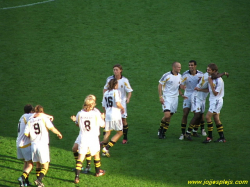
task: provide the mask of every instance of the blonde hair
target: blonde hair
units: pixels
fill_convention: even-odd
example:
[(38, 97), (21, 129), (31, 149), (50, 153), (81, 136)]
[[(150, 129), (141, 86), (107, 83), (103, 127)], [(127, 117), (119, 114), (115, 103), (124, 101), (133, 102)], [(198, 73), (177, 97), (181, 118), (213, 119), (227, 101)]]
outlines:
[(85, 98), (91, 98), (95, 100), (96, 102), (96, 96), (91, 94), (90, 94)]
[(88, 112), (92, 110), (96, 105), (95, 99), (87, 96), (84, 101), (83, 108), (84, 110)]
[(42, 106), (40, 105), (36, 105), (35, 110), (36, 113), (44, 113), (44, 110)]

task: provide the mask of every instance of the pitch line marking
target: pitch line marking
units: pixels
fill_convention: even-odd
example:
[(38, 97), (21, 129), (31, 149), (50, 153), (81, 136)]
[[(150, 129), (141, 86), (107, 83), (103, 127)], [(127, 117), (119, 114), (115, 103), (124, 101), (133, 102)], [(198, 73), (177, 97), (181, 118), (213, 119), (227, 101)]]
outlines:
[(33, 6), (39, 4), (48, 3), (56, 0), (46, 0), (48, 1), (43, 1), (35, 3), (23, 5), (11, 7), (0, 8), (4, 10), (9, 9), (20, 8), (24, 7)]

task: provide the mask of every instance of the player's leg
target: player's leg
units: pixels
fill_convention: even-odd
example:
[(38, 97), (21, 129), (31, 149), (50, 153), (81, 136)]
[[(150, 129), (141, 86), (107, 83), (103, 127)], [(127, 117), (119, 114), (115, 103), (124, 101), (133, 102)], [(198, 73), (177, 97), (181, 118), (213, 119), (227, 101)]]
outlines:
[(186, 136), (187, 140), (192, 140), (191, 133), (192, 131), (195, 127), (200, 121), (201, 114), (200, 113), (200, 112), (195, 112), (193, 117), (190, 122), (188, 129), (186, 132)]
[(47, 163), (40, 163), (41, 165), (41, 169), (40, 173), (38, 177), (35, 181), (35, 184), (38, 186), (44, 186), (44, 183), (43, 185), (42, 181), (46, 174), (48, 170), (49, 166), (49, 162), (45, 162)]
[(105, 170), (102, 170), (101, 167), (100, 154), (99, 150), (95, 155), (94, 158), (95, 168), (96, 174), (95, 175), (96, 177), (103, 176), (105, 174)]
[(127, 117), (127, 108), (126, 103), (122, 103), (122, 105), (124, 109), (124, 113), (122, 115), (123, 132), (123, 139), (122, 144), (126, 144), (128, 140), (128, 130), (129, 126), (128, 128)]
[(201, 118), (200, 125), (201, 132), (202, 136), (207, 136), (207, 134), (205, 130), (205, 124), (204, 117), (204, 113), (203, 113)]
[(85, 173), (85, 174), (89, 173), (91, 169), (90, 167), (91, 161), (91, 157), (92, 159), (91, 154), (89, 150), (88, 153), (85, 155), (86, 159), (86, 166), (84, 170), (83, 169), (83, 173)]
[(20, 186), (30, 185), (30, 183), (28, 179), (29, 175), (29, 174), (31, 171), (33, 167), (33, 163), (30, 159), (30, 161), (24, 161), (24, 166), (22, 175), (18, 178), (18, 179)]
[(213, 113), (209, 111), (208, 111), (206, 115), (206, 118), (208, 130), (208, 138), (207, 136), (206, 140), (203, 141), (203, 143), (208, 143), (212, 141), (213, 135), (213, 120), (212, 122)]
[(216, 142), (226, 142), (224, 135), (223, 125), (222, 124), (220, 120), (220, 116), (219, 118), (220, 114), (218, 113), (217, 112), (214, 116), (213, 115), (214, 119), (217, 129), (217, 131), (220, 137)]
[(126, 144), (127, 142), (128, 127), (127, 120), (126, 118), (122, 118), (123, 128), (123, 139), (122, 144)]
[(169, 111), (171, 110), (165, 110), (164, 113), (164, 115), (161, 121), (161, 123), (159, 131), (159, 139), (164, 139), (165, 137), (166, 131), (168, 130), (171, 117), (171, 116), (174, 114)]
[[(49, 166), (50, 158), (49, 145), (43, 145), (39, 144), (41, 145), (37, 145), (36, 149), (37, 149), (36, 153), (37, 157), (35, 161), (40, 163), (41, 165), (41, 170), (39, 174), (39, 175), (35, 181), (35, 184), (39, 186), (43, 186), (43, 185), (42, 181), (48, 170)], [(32, 157), (33, 161), (35, 160)]]
[(200, 137), (199, 133), (198, 135), (198, 130), (200, 126), (200, 123), (202, 118), (202, 114), (200, 112), (199, 114), (196, 118), (194, 122), (193, 136), (196, 137)]
[(78, 158), (76, 163), (75, 174), (75, 178), (74, 182), (77, 183), (81, 182), (79, 181), (79, 177), (82, 166), (83, 161), (85, 157), (85, 154), (83, 154), (79, 153)]
[(115, 145), (115, 144), (123, 134), (123, 132), (124, 131), (121, 130), (117, 131), (117, 132), (108, 143), (103, 149), (102, 151), (103, 155), (108, 156), (106, 157), (110, 157), (109, 150), (109, 149)]
[(76, 143), (75, 142), (72, 148), (72, 150), (74, 157), (75, 161), (77, 161), (79, 153), (78, 152), (78, 144)]
[(20, 158), (24, 159), (23, 173), (22, 174), (18, 179), (20, 186), (29, 185), (30, 185), (29, 179), (27, 178), (29, 178), (29, 174), (31, 171), (33, 167), (32, 157), (31, 150), (31, 146), (26, 147), (22, 148), (18, 147), (17, 152), (19, 160)]
[(103, 143), (103, 147), (104, 147), (108, 144), (109, 140), (109, 135), (110, 137), (111, 131), (109, 130), (107, 130), (103, 138), (102, 145)]
[[(188, 115), (190, 111), (190, 108), (184, 106), (187, 104), (183, 103), (183, 115), (181, 125), (181, 135), (179, 139), (182, 140), (184, 139), (184, 137), (186, 129)], [(185, 102), (185, 101), (186, 100), (182, 101)]]

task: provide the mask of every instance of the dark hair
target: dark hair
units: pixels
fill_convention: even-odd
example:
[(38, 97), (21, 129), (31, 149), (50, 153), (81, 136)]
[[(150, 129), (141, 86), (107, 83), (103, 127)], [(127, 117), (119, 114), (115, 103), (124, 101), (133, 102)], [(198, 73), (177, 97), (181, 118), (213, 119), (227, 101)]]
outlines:
[(114, 68), (117, 67), (121, 70), (123, 70), (122, 66), (120, 64), (116, 64), (112, 67)]
[(43, 107), (40, 105), (36, 105), (35, 110), (36, 113), (43, 113), (44, 111)]
[(32, 109), (33, 111), (33, 106), (30, 104), (28, 104), (24, 106), (24, 113), (31, 113)]
[(108, 84), (108, 89), (109, 91), (115, 88), (115, 87), (118, 83), (117, 79), (113, 78), (115, 79), (111, 79)]
[(194, 60), (190, 60), (189, 63), (194, 63), (194, 65), (197, 65), (197, 62)]
[(212, 63), (207, 66), (213, 71), (216, 71), (217, 73), (218, 69), (218, 68), (216, 64)]

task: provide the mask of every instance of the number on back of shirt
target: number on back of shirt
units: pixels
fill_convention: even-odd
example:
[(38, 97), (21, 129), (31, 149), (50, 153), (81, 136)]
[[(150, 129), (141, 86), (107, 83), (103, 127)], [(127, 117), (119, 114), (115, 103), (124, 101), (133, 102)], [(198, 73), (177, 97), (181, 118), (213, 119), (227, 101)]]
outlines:
[(86, 120), (84, 121), (85, 129), (88, 131), (92, 130), (91, 129), (90, 123), (91, 124), (89, 120)]
[(36, 123), (33, 125), (35, 134), (40, 134), (40, 128), (39, 123)]
[(113, 102), (112, 97), (105, 97), (106, 105), (108, 107), (112, 107), (113, 106)]

